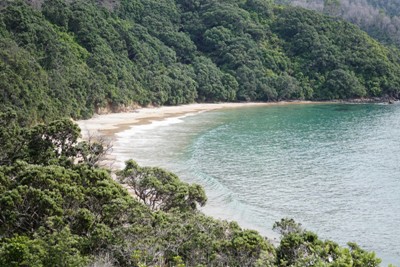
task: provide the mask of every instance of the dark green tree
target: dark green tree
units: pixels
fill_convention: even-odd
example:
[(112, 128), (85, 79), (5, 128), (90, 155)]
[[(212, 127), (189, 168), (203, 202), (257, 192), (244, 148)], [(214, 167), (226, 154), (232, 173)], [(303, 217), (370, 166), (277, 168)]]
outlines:
[(179, 180), (177, 176), (159, 168), (141, 167), (134, 161), (131, 160), (126, 162), (126, 167), (118, 173), (119, 179), (122, 183), (126, 184), (133, 189), (135, 193), (142, 202), (152, 210), (159, 210), (168, 211), (174, 208), (185, 210), (195, 210), (199, 204), (201, 206), (205, 205), (207, 199), (204, 191), (202, 187), (198, 185), (189, 185)]

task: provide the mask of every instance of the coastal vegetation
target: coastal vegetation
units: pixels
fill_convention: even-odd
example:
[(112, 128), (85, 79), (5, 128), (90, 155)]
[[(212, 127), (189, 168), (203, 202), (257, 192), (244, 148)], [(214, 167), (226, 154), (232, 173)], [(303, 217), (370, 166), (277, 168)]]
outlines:
[(104, 109), (118, 111), (137, 105), (173, 105), (195, 102), (246, 101), (274, 101), (296, 99), (321, 100), (373, 97), (398, 97), (400, 89), (400, 54), (397, 49), (385, 47), (352, 24), (299, 8), (278, 6), (267, 0), (228, 1), (196, 0), (157, 1), (153, 0), (87, 1), (41, 0), (29, 1), (17, 0), (13, 1), (3, 1), (0, 7), (0, 110), (13, 109), (16, 113), (21, 125), (30, 125), (39, 122), (48, 122), (61, 117), (88, 118), (96, 111)]
[(314, 10), (327, 15), (341, 18), (358, 26), (369, 34), (369, 35), (386, 44), (400, 47), (400, 8), (398, 4), (395, 0), (305, 0), (278, 0), (277, 3), (288, 5), (298, 6), (312, 10)]
[(110, 176), (112, 171), (98, 167), (98, 162), (107, 148), (95, 141), (79, 141), (80, 130), (69, 118), (86, 118), (103, 109), (114, 111), (127, 109), (133, 106), (172, 105), (196, 102), (245, 101), (273, 101), (297, 99), (320, 100), (372, 97), (398, 98), (400, 90), (400, 51), (384, 46), (350, 23), (299, 8), (278, 6), (268, 0), (115, 0), (25, 0), (0, 1), (0, 266), (271, 266), (379, 266), (380, 261), (373, 252), (367, 252), (352, 242), (345, 248), (332, 241), (326, 241), (287, 218), (275, 224), (274, 229), (282, 235), (278, 248), (255, 231), (241, 228), (237, 223), (212, 219), (197, 209), (206, 203), (206, 195), (201, 186), (184, 183), (175, 175), (159, 168), (142, 167), (133, 161), (128, 161), (125, 168), (116, 173), (118, 182)]
[[(141, 167), (133, 161), (128, 161), (125, 168), (117, 173), (117, 178), (125, 187), (111, 178), (109, 170), (98, 168), (96, 159), (102, 152), (100, 143), (79, 141), (80, 129), (68, 119), (54, 121), (48, 124), (39, 124), (33, 127), (19, 127), (15, 112), (0, 113), (0, 149), (1, 153), (0, 180), (0, 266), (198, 266), (379, 266), (380, 261), (373, 252), (365, 251), (351, 242), (344, 248), (332, 241), (324, 241), (292, 220), (284, 219), (274, 225), (274, 229), (282, 235), (279, 247), (274, 247), (269, 240), (252, 230), (242, 229), (237, 223), (217, 220), (205, 215), (197, 209), (207, 201), (203, 188), (198, 185), (190, 185), (179, 180), (174, 174), (158, 168)], [(127, 189), (134, 190), (136, 198), (129, 193)]]

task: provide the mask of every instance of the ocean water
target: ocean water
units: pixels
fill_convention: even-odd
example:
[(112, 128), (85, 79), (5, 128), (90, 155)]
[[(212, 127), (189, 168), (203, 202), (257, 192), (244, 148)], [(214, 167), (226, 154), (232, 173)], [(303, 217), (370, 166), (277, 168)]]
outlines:
[(205, 189), (209, 200), (203, 210), (207, 214), (218, 218), (238, 221), (243, 227), (255, 229), (272, 239), (277, 237), (271, 229), (274, 222), (284, 217), (290, 217), (301, 223), (306, 228), (317, 233), (323, 239), (331, 239), (344, 246), (349, 241), (356, 242), (365, 249), (375, 251), (383, 261), (382, 267), (389, 263), (400, 264), (400, 105), (366, 104), (309, 104), (228, 109), (189, 115), (134, 127), (118, 134), (114, 147), (114, 153), (119, 164), (131, 158), (146, 166), (161, 166), (178, 174), (184, 181), (201, 184)]

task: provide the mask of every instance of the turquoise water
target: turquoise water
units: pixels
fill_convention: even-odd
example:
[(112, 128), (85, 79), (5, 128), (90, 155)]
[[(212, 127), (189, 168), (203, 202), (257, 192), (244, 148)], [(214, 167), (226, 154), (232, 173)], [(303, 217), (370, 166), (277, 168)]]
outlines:
[(276, 237), (271, 229), (274, 222), (284, 217), (293, 218), (323, 238), (332, 239), (343, 245), (349, 241), (356, 242), (367, 250), (374, 250), (386, 265), (390, 263), (400, 265), (400, 226), (400, 105), (358, 104), (314, 104), (310, 105), (296, 105), (242, 108), (209, 112), (167, 120), (133, 128), (119, 134), (113, 150), (120, 162), (131, 157), (143, 165), (161, 166), (179, 174), (184, 181), (199, 183), (205, 187), (209, 200), (203, 212), (219, 218), (238, 221), (243, 227), (256, 229), (272, 238)]

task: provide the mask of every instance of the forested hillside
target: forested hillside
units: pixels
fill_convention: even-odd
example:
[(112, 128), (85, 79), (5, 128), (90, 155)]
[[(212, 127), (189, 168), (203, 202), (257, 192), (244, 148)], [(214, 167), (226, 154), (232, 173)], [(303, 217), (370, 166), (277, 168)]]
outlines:
[[(80, 131), (69, 118), (87, 118), (100, 109), (116, 111), (140, 105), (173, 105), (192, 102), (247, 101), (274, 101), (292, 99), (343, 99), (365, 97), (400, 97), (400, 54), (398, 50), (383, 46), (352, 24), (299, 8), (280, 7), (263, 0), (76, 0), (2, 0), (0, 7), (0, 266), (180, 266), (356, 266), (379, 266), (380, 260), (351, 242), (345, 248), (329, 240), (324, 241), (292, 220), (284, 219), (273, 226), (282, 238), (277, 248), (255, 231), (242, 229), (237, 223), (216, 220), (201, 213), (198, 209), (207, 199), (202, 186), (185, 184), (174, 174), (158, 168), (142, 167), (130, 160), (124, 169), (115, 174), (124, 187), (111, 178), (110, 171), (97, 166), (106, 150), (102, 143), (79, 141)], [(125, 188), (135, 192), (134, 198)]]
[(277, 3), (302, 7), (320, 12), (331, 16), (338, 17), (355, 24), (375, 38), (379, 40), (383, 43), (400, 47), (400, 5), (398, 1), (394, 0), (311, 0), (276, 0)]
[(380, 9), (381, 9), (387, 14), (391, 16), (400, 16), (400, 7), (397, 1), (395, 0), (368, 0), (369, 3), (374, 6)]
[(0, 110), (12, 109), (16, 112), (20, 124), (28, 125), (61, 117), (86, 118), (91, 116), (94, 111), (106, 108), (116, 111), (135, 105), (173, 105), (192, 102), (245, 101), (272, 101), (292, 99), (340, 99), (381, 96), (398, 97), (400, 90), (400, 54), (398, 50), (385, 47), (351, 24), (299, 8), (279, 7), (266, 0), (224, 1), (168, 0), (164, 1), (150, 0), (86, 1), (44, 0), (28, 1), (2, 1), (0, 8), (1, 19), (0, 24)]

